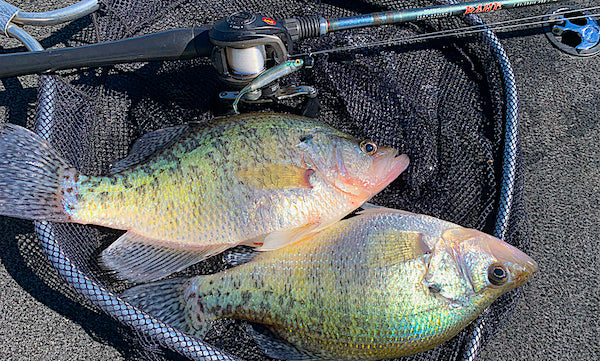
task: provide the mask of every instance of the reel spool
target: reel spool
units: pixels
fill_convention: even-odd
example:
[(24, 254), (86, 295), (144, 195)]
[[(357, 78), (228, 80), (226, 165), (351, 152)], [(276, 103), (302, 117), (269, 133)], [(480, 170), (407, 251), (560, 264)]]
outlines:
[(238, 12), (215, 24), (213, 29), (209, 33), (210, 42), (215, 45), (211, 55), (211, 60), (222, 81), (226, 84), (236, 89), (241, 89), (253, 80), (266, 69), (279, 64), (287, 60), (293, 46), (292, 39), (284, 24), (268, 17), (246, 12)]

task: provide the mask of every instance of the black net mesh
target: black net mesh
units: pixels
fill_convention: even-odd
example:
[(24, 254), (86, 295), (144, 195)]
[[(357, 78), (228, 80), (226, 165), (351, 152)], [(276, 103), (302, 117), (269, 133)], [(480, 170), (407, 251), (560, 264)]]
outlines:
[[(487, 34), (465, 39), (454, 39), (407, 45), (349, 51), (317, 56), (314, 68), (295, 73), (286, 81), (317, 86), (321, 106), (320, 119), (345, 132), (398, 148), (410, 156), (411, 164), (403, 179), (395, 182), (371, 201), (377, 204), (428, 214), (469, 227), (503, 236), (510, 243), (527, 250), (519, 182), (515, 183), (514, 165), (518, 155), (513, 123), (516, 119), (516, 90), (511, 78), (511, 71), (498, 42)], [(218, 92), (228, 89), (219, 81), (207, 58), (187, 61), (119, 65), (95, 69), (79, 69), (41, 78), (35, 130), (48, 139), (80, 171), (87, 174), (106, 174), (111, 164), (126, 156), (130, 147), (139, 136), (156, 129), (192, 121), (209, 121), (224, 109), (216, 100)], [(28, 263), (48, 285), (84, 307), (113, 320), (115, 337), (110, 341), (129, 359), (231, 359), (262, 360), (266, 358), (238, 321), (228, 320), (217, 324), (204, 341), (182, 333), (129, 306), (115, 296), (124, 286), (101, 269), (97, 262), (97, 255), (123, 232), (83, 225), (38, 223), (36, 229), (42, 248), (30, 241), (22, 241)], [(238, 10), (261, 13), (277, 19), (313, 15), (337, 17), (369, 12), (432, 5), (436, 2), (407, 0), (393, 1), (228, 0), (216, 1), (105, 0), (101, 9), (82, 30), (73, 35), (70, 46), (114, 40), (177, 28), (196, 26), (214, 22)], [(481, 347), (512, 309), (519, 296), (519, 291), (505, 295), (454, 339), (430, 351), (406, 358), (410, 360), (471, 360), (476, 358)], [(303, 41), (298, 46), (304, 51), (365, 43), (377, 40), (472, 24), (476, 19), (447, 19), (340, 32), (323, 38)], [(270, 111), (300, 113), (303, 101), (296, 99), (273, 104), (243, 105), (242, 111)], [(216, 272), (225, 266), (218, 256), (195, 267), (196, 272)], [(54, 268), (42, 257), (42, 250), (47, 254)]]

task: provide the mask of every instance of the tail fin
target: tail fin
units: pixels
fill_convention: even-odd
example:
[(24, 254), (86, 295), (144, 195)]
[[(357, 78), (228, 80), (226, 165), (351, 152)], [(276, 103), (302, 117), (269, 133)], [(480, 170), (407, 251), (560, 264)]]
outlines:
[(119, 297), (136, 307), (157, 318), (171, 326), (177, 329), (187, 332), (189, 329), (186, 324), (185, 305), (183, 295), (186, 278), (175, 278), (171, 279), (143, 284), (131, 288), (124, 291)]
[(50, 144), (36, 134), (22, 127), (11, 124), (4, 124), (0, 129), (0, 214), (8, 216), (33, 220), (43, 220), (63, 222), (69, 221), (69, 215), (65, 213), (65, 208), (62, 203), (61, 188), (61, 182), (70, 177), (76, 177), (77, 171), (69, 166), (66, 162)]

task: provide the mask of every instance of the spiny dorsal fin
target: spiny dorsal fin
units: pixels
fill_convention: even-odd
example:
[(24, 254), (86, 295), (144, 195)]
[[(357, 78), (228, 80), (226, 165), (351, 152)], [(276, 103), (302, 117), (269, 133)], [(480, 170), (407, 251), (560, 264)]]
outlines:
[(261, 253), (250, 247), (237, 247), (229, 252), (223, 256), (224, 261), (228, 264), (232, 266), (238, 266), (249, 262)]
[(112, 165), (110, 170), (110, 174), (115, 174), (122, 171), (144, 162), (149, 159), (152, 155), (161, 150), (169, 147), (175, 143), (181, 136), (190, 130), (190, 125), (181, 125), (166, 128), (150, 132), (137, 139), (127, 156)]
[(159, 279), (184, 269), (211, 256), (219, 253), (234, 245), (228, 244), (222, 244), (199, 247), (179, 247), (175, 244), (153, 239), (139, 235), (129, 230), (101, 253), (101, 262), (105, 268), (115, 271), (117, 277), (133, 282), (144, 282)]
[(314, 171), (310, 169), (288, 164), (261, 164), (251, 167), (245, 167), (238, 171), (237, 177), (241, 182), (260, 189), (267, 190), (285, 188), (311, 188), (309, 177)]

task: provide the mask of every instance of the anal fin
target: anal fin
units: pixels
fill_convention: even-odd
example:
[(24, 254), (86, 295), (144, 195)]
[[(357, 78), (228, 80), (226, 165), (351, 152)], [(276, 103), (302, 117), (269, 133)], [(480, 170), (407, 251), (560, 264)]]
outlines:
[(101, 262), (105, 268), (115, 271), (117, 277), (136, 283), (159, 279), (167, 276), (230, 248), (231, 244), (222, 244), (196, 247), (188, 246), (178, 246), (174, 244), (142, 236), (129, 230), (101, 253)]
[(301, 351), (278, 337), (265, 327), (261, 325), (248, 323), (246, 326), (246, 332), (251, 335), (258, 346), (260, 347), (264, 354), (274, 359), (290, 361), (311, 361), (320, 359), (316, 355), (303, 351)]

